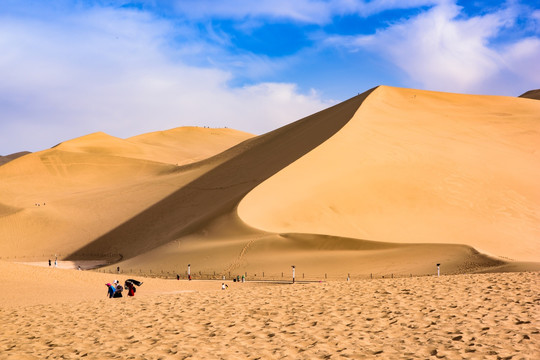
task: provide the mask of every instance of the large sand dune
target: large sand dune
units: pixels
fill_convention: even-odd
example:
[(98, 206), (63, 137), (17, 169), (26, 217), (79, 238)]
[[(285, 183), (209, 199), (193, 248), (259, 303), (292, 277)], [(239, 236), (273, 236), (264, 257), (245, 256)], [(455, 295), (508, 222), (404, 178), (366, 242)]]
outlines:
[(539, 178), (540, 102), (519, 98), (462, 95), (383, 87), (378, 87), (340, 104), (259, 137), (226, 129), (181, 128), (123, 139), (97, 133), (61, 143), (54, 148), (22, 157), (0, 167), (0, 257), (17, 261), (43, 260), (55, 255), (68, 260), (97, 259), (115, 263), (104, 270), (121, 267), (122, 271), (167, 276), (184, 273), (190, 263), (194, 276), (247, 274), (253, 278), (278, 278), (294, 264), (304, 279), (359, 277), (433, 273), (436, 263), (443, 263), (444, 272), (458, 273), (478, 271), (536, 269), (540, 260)]
[[(83, 358), (197, 358), (396, 358), (538, 358), (539, 273), (540, 267), (540, 195), (537, 183), (540, 173), (540, 102), (531, 99), (484, 96), (473, 96), (379, 87), (326, 110), (258, 137), (228, 129), (181, 128), (121, 139), (100, 132), (64, 142), (51, 149), (23, 156), (0, 166), (0, 359)], [(105, 283), (135, 277), (144, 282), (134, 298), (106, 299)], [(186, 275), (188, 263), (194, 279), (214, 277), (219, 281), (193, 281), (160, 279)], [(84, 269), (97, 264), (106, 265), (96, 271), (68, 270), (79, 265)], [(244, 274), (252, 282), (233, 282), (229, 278)], [(57, 254), (60, 261), (57, 269), (47, 264)], [(291, 285), (291, 265), (295, 265), (296, 284)], [(416, 276), (436, 273), (438, 262), (443, 276)], [(220, 291), (223, 282), (230, 287)], [(499, 274), (462, 274), (478, 272)]]
[(343, 129), (323, 144), (249, 193), (239, 205), (239, 216), (250, 225), (271, 232), (316, 233), (398, 243), (429, 243), (466, 244), (493, 255), (525, 261), (540, 261), (540, 176), (540, 102), (506, 97), (461, 95), (384, 87), (379, 87), (370, 95)]
[[(62, 143), (53, 148), (24, 156), (0, 167), (0, 256), (4, 259), (45, 258), (57, 255), (64, 257), (128, 220), (149, 206), (165, 197), (199, 174), (204, 165), (190, 165), (201, 159), (218, 153), (253, 135), (227, 129), (186, 128), (148, 134), (132, 139), (123, 140), (103, 133), (96, 133)], [(169, 139), (162, 147), (145, 143), (164, 136)], [(118, 254), (97, 251), (95, 256), (115, 259)], [(193, 137), (200, 140), (198, 147), (193, 144)]]

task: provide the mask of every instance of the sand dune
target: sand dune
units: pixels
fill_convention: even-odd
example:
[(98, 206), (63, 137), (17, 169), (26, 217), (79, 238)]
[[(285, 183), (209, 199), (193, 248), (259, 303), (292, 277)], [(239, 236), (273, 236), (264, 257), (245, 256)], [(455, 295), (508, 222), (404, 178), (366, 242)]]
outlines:
[[(506, 262), (488, 257), (468, 246), (453, 244), (403, 244), (378, 242), (332, 236), (309, 234), (278, 234), (266, 233), (245, 227), (240, 220), (231, 215), (221, 217), (216, 221), (189, 235), (183, 236), (177, 240), (105, 268), (106, 271), (113, 271), (118, 264), (125, 271), (149, 275), (156, 274), (170, 277), (177, 273), (185, 277), (187, 273), (187, 265), (191, 264), (192, 275), (195, 279), (208, 278), (233, 277), (246, 274), (249, 280), (282, 280), (291, 276), (291, 266), (295, 265), (298, 278), (304, 280), (345, 280), (348, 274), (355, 279), (368, 278), (372, 275), (376, 277), (423, 275), (436, 273), (436, 264), (442, 262), (445, 273), (462, 273), (482, 271), (496, 267), (501, 271), (505, 270)], [(538, 264), (531, 266), (523, 264), (513, 270), (523, 271), (525, 269), (538, 270)], [(228, 229), (229, 233), (222, 233), (224, 228)]]
[[(369, 137), (381, 140), (369, 129), (370, 119), (376, 124), (381, 117), (378, 113), (360, 117), (373, 102), (372, 97), (381, 92), (379, 98), (397, 100), (408, 97), (406, 90), (382, 87), (354, 102), (346, 112), (340, 111), (341, 105), (240, 145), (213, 159), (221, 164), (169, 197), (78, 252), (71, 258), (84, 257), (84, 253), (122, 244), (126, 259), (120, 264), (125, 268), (147, 273), (158, 268), (165, 273), (184, 272), (190, 262), (195, 273), (231, 275), (248, 272), (251, 278), (278, 278), (294, 264), (306, 279), (343, 278), (348, 274), (363, 276), (367, 274), (432, 274), (436, 263), (444, 263), (447, 271), (453, 273), (481, 271), (496, 267), (501, 271), (510, 268), (499, 259), (519, 255), (525, 261), (538, 260), (537, 223), (535, 219), (524, 219), (527, 233), (514, 232), (512, 241), (519, 239), (523, 244), (509, 252), (508, 236), (497, 233), (515, 219), (501, 217), (501, 227), (492, 229), (487, 225), (479, 230), (472, 227), (473, 215), (490, 222), (501, 213), (495, 206), (515, 206), (503, 198), (486, 209), (464, 209), (451, 202), (476, 202), (479, 197), (471, 198), (479, 186), (474, 187), (474, 178), (461, 183), (454, 167), (458, 154), (448, 159), (441, 156), (454, 147), (465, 153), (472, 150), (460, 143), (455, 145), (451, 136), (459, 124), (435, 121), (431, 129), (403, 128), (383, 120), (381, 127), (410, 136), (408, 141), (420, 148), (390, 153), (375, 142), (369, 142)], [(424, 118), (433, 116), (435, 111), (454, 111), (456, 119), (464, 122), (471, 111), (501, 100), (496, 97), (484, 97), (481, 105), (475, 97), (425, 92), (417, 111), (434, 106)], [(516, 159), (537, 145), (524, 135), (519, 141), (507, 142), (503, 139), (481, 156), (489, 157), (493, 148), (508, 152)], [(444, 169), (445, 173), (455, 177), (454, 192), (442, 188), (434, 195), (429, 187), (422, 189), (425, 183), (443, 181), (430, 173), (431, 167)], [(368, 161), (387, 161), (389, 166), (382, 174), (371, 168), (358, 167), (350, 158), (350, 154), (358, 154), (354, 159), (361, 159), (364, 152)], [(387, 237), (355, 231), (362, 220), (385, 231), (394, 231), (391, 245)], [(536, 129), (533, 109), (526, 109), (514, 116), (524, 122), (517, 127)], [(507, 183), (518, 190), (535, 191), (528, 172), (526, 178)], [(292, 152), (312, 136), (318, 133), (323, 141), (299, 153)], [(533, 196), (525, 201), (531, 210), (515, 209), (518, 218), (533, 213), (538, 200)], [(396, 184), (391, 184), (392, 173), (406, 166), (411, 179), (398, 179)], [(475, 159), (462, 162), (484, 184)], [(523, 170), (536, 172), (537, 157), (532, 156), (523, 166)], [(330, 133), (325, 119), (340, 120), (340, 125)], [(427, 136), (437, 130), (448, 137), (446, 145), (438, 138)], [(474, 250), (479, 246), (500, 258), (496, 260)], [(393, 213), (385, 214), (377, 209), (396, 207), (392, 210), (407, 219), (401, 219)], [(485, 198), (496, 197), (497, 183), (492, 190), (486, 188)], [(539, 264), (523, 264), (513, 269), (537, 269)], [(272, 227), (266, 224), (287, 221), (292, 226)], [(429, 154), (430, 147), (437, 143), (445, 149)], [(484, 135), (480, 148), (497, 132)], [(439, 229), (460, 226), (446, 234)], [(476, 142), (462, 134), (464, 144)], [(491, 242), (499, 246), (498, 253), (488, 246)], [(239, 219), (234, 208), (240, 199)], [(291, 155), (292, 162), (283, 160), (283, 154)], [(436, 203), (443, 196), (449, 196), (445, 203)], [(370, 185), (379, 182), (380, 189), (373, 189)], [(323, 217), (333, 205), (330, 218)], [(401, 165), (404, 156), (410, 156), (410, 160)], [(403, 104), (397, 103), (395, 109), (406, 108)], [(377, 244), (368, 251), (366, 244)], [(304, 202), (295, 203), (300, 196)], [(509, 129), (498, 129), (503, 133)]]
[[(252, 135), (227, 129), (215, 129), (191, 128), (184, 130), (178, 129), (162, 132), (180, 144), (198, 132), (198, 139), (206, 139), (197, 146), (187, 145), (191, 149), (185, 152), (179, 144), (176, 150), (157, 152), (155, 145), (149, 150), (145, 144), (119, 139), (100, 132), (62, 143), (53, 148), (25, 156), (0, 167), (0, 237), (0, 257), (4, 259), (38, 258), (43, 259), (55, 254), (64, 257), (126, 221), (142, 210), (165, 197), (184, 183), (190, 181), (204, 165), (185, 165), (181, 167), (170, 163), (171, 159), (179, 163), (192, 163), (196, 159), (216, 153)], [(98, 252), (92, 255), (114, 259), (118, 253)], [(152, 139), (153, 135), (148, 133), (147, 140)]]
[(278, 278), (295, 266), (305, 279), (343, 279), (348, 273), (355, 277), (434, 274), (436, 263), (443, 263), (446, 273), (540, 269), (539, 189), (535, 181), (539, 176), (539, 103), (521, 98), (461, 95), (385, 87), (378, 87), (340, 104), (259, 137), (227, 129), (179, 128), (120, 140), (100, 132), (62, 143), (54, 148), (26, 156), (0, 167), (0, 257), (12, 261), (42, 261), (56, 254), (63, 260), (102, 260), (115, 264), (103, 269), (108, 272), (119, 266), (125, 271), (164, 276), (177, 273), (184, 275), (188, 264), (192, 264), (194, 276), (217, 276), (249, 273), (250, 278)]
[(314, 233), (400, 243), (453, 243), (466, 244), (493, 255), (524, 261), (540, 261), (540, 191), (536, 179), (540, 178), (540, 103), (508, 97), (459, 95), (379, 86), (366, 100), (345, 127), (326, 142), (250, 192), (239, 205), (239, 215), (246, 223), (269, 232)]
[[(383, 87), (378, 87), (340, 104), (259, 137), (227, 129), (181, 128), (121, 139), (100, 132), (64, 142), (51, 149), (27, 155), (0, 166), (0, 349), (0, 359), (87, 358), (161, 359), (166, 358), (288, 358), (292, 359), (337, 358), (505, 358), (538, 359), (539, 351), (540, 190), (537, 184), (540, 173), (540, 102), (519, 98), (462, 95)], [(134, 277), (145, 282), (134, 298), (106, 299), (105, 283)], [(98, 264), (109, 264), (92, 271), (68, 270), (81, 264), (83, 269)], [(186, 277), (188, 263), (194, 281), (176, 280), (176, 276)], [(46, 261), (59, 256), (59, 268), (48, 267)], [(247, 283), (231, 282), (232, 277), (246, 275)], [(293, 265), (297, 282), (291, 285)], [(443, 274), (438, 278), (436, 263)]]
[(182, 236), (205, 231), (203, 228), (220, 216), (234, 211), (236, 204), (251, 190), (272, 175), (318, 146), (347, 122), (369, 92), (344, 103), (264, 135), (246, 141), (214, 157), (202, 162), (209, 165), (210, 169), (195, 179), (117, 228), (92, 242), (72, 255), (69, 259), (75, 259), (100, 251), (121, 253), (127, 259), (171, 242), (180, 240)]
[(164, 131), (154, 132), (140, 135), (125, 139), (118, 138), (102, 133), (95, 133), (61, 143), (54, 148), (65, 151), (88, 153), (94, 155), (105, 155), (153, 161), (178, 165), (183, 165), (199, 161), (224, 151), (232, 146), (253, 136), (247, 133), (224, 128), (220, 129), (210, 129), (194, 127), (181, 127)]
[(144, 134), (132, 137), (126, 140), (153, 150), (154, 157), (163, 162), (169, 162), (172, 164), (182, 165), (199, 161), (217, 154), (249, 138), (253, 137), (253, 135), (239, 131), (225, 128), (217, 129), (208, 129), (201, 131), (201, 129), (196, 127), (180, 127), (174, 129)]

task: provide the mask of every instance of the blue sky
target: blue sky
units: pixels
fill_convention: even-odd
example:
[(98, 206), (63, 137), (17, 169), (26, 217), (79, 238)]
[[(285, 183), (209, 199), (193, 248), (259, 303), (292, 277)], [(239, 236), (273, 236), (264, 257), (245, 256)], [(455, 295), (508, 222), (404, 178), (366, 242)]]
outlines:
[(192, 0), (180, 1), (62, 0), (40, 1), (3, 0), (0, 9), (0, 155), (23, 150), (38, 151), (65, 140), (98, 131), (121, 137), (187, 125), (221, 127), (225, 126), (258, 134), (274, 129), (379, 85), (465, 93), (516, 96), (530, 89), (540, 88), (540, 6), (538, 1), (372, 0)]

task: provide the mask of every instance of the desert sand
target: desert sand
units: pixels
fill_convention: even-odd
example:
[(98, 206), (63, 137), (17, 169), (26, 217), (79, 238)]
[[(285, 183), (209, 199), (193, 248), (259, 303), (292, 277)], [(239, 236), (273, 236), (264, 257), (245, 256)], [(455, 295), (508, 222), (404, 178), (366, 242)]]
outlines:
[(240, 218), (251, 226), (271, 232), (284, 233), (313, 233), (398, 243), (456, 243), (469, 245), (484, 253), (525, 261), (540, 261), (540, 188), (535, 179), (540, 178), (540, 101), (492, 96), (476, 96), (380, 87), (369, 95), (352, 118), (341, 130), (321, 145), (250, 192), (239, 204), (238, 211)]
[[(21, 157), (0, 167), (0, 259), (22, 261), (45, 260), (56, 256), (64, 258), (168, 195), (213, 165), (200, 164), (200, 160), (220, 152), (253, 135), (229, 129), (192, 128), (188, 127), (147, 134), (128, 139), (119, 139), (103, 133), (96, 133), (61, 143), (53, 148)], [(118, 260), (117, 253), (97, 252), (97, 257)]]
[(25, 155), (31, 153), (27, 151), (21, 151), (23, 152), (19, 152), (12, 154), (11, 154), (4, 156), (0, 155), (0, 165), (2, 165), (13, 160), (17, 159), (17, 158)]
[(24, 262), (43, 261), (57, 256), (63, 260), (100, 260), (139, 274), (184, 273), (189, 263), (197, 274), (225, 275), (242, 273), (275, 278), (295, 265), (301, 268), (305, 279), (341, 279), (346, 276), (431, 274), (436, 263), (443, 263), (448, 274), (510, 269), (527, 271), (540, 269), (540, 191), (536, 179), (540, 178), (540, 101), (523, 98), (463, 95), (381, 86), (259, 137), (229, 129), (180, 128), (121, 139), (99, 132), (61, 143), (53, 148), (21, 157), (0, 167), (0, 260)]
[[(106, 299), (104, 282), (111, 282), (116, 275), (73, 270), (50, 269), (0, 262), (2, 283), (7, 279), (17, 279), (17, 284), (8, 283), (0, 298), (0, 359), (86, 358), (91, 359), (117, 358), (122, 359), (279, 359), (379, 358), (384, 359), (537, 359), (540, 355), (538, 344), (540, 340), (540, 273), (514, 273), (447, 275), (422, 277), (284, 284), (226, 282), (229, 287), (224, 291), (220, 290), (222, 281), (185, 281), (139, 278), (144, 281), (133, 298)], [(121, 282), (128, 276), (117, 276)]]
[[(18, 157), (0, 166), (0, 358), (122, 358), (145, 359), (172, 358), (361, 358), (534, 359), (539, 358), (540, 192), (540, 101), (524, 98), (452, 94), (381, 86), (259, 137), (230, 129), (180, 128), (121, 139), (100, 132), (65, 141), (52, 148)], [(134, 298), (106, 299), (106, 283), (131, 278), (145, 281)], [(247, 283), (231, 282), (231, 277), (246, 275)], [(59, 268), (48, 267), (48, 260), (59, 259)], [(297, 283), (290, 284), (294, 265)], [(188, 264), (193, 281), (186, 281)], [(439, 263), (443, 276), (436, 276)], [(221, 291), (223, 281), (230, 287)]]

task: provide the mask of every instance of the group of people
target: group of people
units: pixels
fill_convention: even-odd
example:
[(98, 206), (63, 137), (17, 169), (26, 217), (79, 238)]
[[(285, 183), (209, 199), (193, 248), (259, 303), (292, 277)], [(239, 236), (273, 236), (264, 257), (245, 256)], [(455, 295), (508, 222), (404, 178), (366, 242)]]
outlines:
[(134, 284), (130, 281), (126, 281), (123, 287), (118, 280), (114, 280), (113, 283), (114, 284), (108, 283), (106, 285), (108, 288), (107, 294), (108, 298), (118, 298), (123, 297), (123, 293), (124, 289), (127, 289), (128, 293), (126, 294), (129, 296), (134, 296), (136, 291), (136, 288)]
[(233, 282), (240, 282), (244, 283), (246, 280), (245, 274), (244, 276), (243, 274), (240, 278), (240, 274), (239, 276), (238, 274), (236, 278), (233, 277)]

